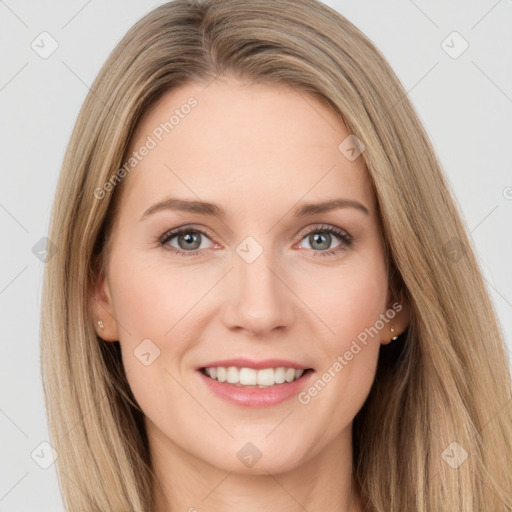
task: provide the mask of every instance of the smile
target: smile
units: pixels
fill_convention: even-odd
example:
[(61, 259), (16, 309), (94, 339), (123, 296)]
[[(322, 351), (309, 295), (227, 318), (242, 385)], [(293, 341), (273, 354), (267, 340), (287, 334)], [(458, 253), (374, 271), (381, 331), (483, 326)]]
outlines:
[(311, 381), (315, 373), (312, 368), (297, 368), (282, 366), (270, 367), (257, 369), (244, 366), (233, 366), (209, 366), (198, 368), (197, 374), (212, 394), (224, 401), (237, 406), (256, 408), (275, 406), (297, 396)]

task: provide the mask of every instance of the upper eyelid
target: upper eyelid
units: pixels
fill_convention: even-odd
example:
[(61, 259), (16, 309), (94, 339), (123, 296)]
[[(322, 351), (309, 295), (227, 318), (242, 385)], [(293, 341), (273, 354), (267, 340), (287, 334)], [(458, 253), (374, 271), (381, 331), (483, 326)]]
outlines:
[(163, 233), (159, 238), (162, 240), (168, 237), (172, 238), (178, 235), (183, 231), (192, 231), (192, 232), (196, 231), (209, 237), (214, 236), (212, 232), (206, 228), (202, 227), (197, 227), (194, 225), (187, 224), (185, 225), (176, 227), (168, 230)]
[(323, 223), (323, 224), (308, 226), (303, 233), (303, 237), (304, 236), (314, 231), (322, 231), (324, 230), (329, 231), (333, 230), (338, 231), (340, 231), (348, 237), (351, 238), (353, 237), (344, 229), (330, 224), (327, 224)]

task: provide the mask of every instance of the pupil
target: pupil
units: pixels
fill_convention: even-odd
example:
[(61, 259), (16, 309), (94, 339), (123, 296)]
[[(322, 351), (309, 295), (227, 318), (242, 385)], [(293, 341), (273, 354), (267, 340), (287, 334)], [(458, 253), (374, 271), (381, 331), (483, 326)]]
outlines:
[[(316, 247), (319, 249), (328, 249), (330, 245), (330, 234), (326, 233), (322, 234), (320, 233), (316, 233), (312, 235), (313, 243), (311, 241), (311, 236), (310, 239), (310, 243), (313, 248), (314, 248), (313, 242), (314, 243), (320, 242), (320, 247)], [(323, 239), (323, 244), (322, 242)]]
[[(188, 245), (188, 248), (197, 249), (200, 245), (200, 243), (196, 243), (199, 241), (199, 237), (197, 233), (195, 234), (187, 233), (185, 234), (180, 236), (179, 239), (180, 242), (183, 241)], [(195, 241), (196, 246), (191, 246), (190, 243), (194, 244)]]

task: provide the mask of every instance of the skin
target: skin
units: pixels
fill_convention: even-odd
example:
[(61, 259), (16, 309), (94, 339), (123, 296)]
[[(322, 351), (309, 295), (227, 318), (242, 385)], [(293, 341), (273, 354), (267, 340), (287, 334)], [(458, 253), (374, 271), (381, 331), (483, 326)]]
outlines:
[[(338, 359), (364, 329), (374, 325), (396, 299), (389, 294), (382, 237), (375, 201), (362, 155), (351, 162), (337, 147), (350, 134), (335, 114), (316, 98), (283, 86), (247, 84), (231, 78), (219, 78), (209, 85), (193, 83), (167, 93), (141, 121), (131, 145), (132, 152), (144, 144), (155, 128), (193, 95), (199, 104), (126, 176), (118, 215), (114, 224), (105, 277), (99, 275), (91, 304), (96, 320), (102, 319), (105, 328), (96, 330), (105, 341), (120, 340), (127, 378), (145, 417), (154, 467), (163, 487), (155, 490), (159, 511), (258, 511), (272, 503), (272, 509), (288, 512), (301, 510), (352, 511), (363, 510), (352, 481), (352, 421), (367, 397), (375, 375), (379, 346), (406, 328), (409, 316), (405, 307), (306, 405), (293, 398), (267, 409), (236, 406), (211, 393), (195, 369), (211, 361), (239, 357), (254, 359), (283, 358), (314, 368), (313, 383)], [(160, 211), (139, 220), (150, 206), (169, 197), (214, 202), (227, 211), (224, 218), (173, 210)], [(167, 242), (167, 249), (157, 241), (168, 230), (185, 225), (209, 231), (197, 256), (179, 256), (168, 248), (191, 250), (176, 237)], [(299, 218), (292, 213), (297, 204), (343, 197), (363, 204), (370, 213), (347, 207)], [(322, 225), (336, 226), (353, 237), (350, 246), (333, 234), (326, 248), (311, 237), (322, 232)], [(247, 236), (252, 236), (264, 251), (250, 264), (235, 251)], [(148, 337), (161, 353), (149, 366), (143, 365), (133, 352)], [(263, 455), (255, 465), (246, 468), (236, 453), (250, 441)], [(342, 248), (331, 256), (320, 253)], [(304, 233), (311, 226), (319, 227), (315, 232)]]

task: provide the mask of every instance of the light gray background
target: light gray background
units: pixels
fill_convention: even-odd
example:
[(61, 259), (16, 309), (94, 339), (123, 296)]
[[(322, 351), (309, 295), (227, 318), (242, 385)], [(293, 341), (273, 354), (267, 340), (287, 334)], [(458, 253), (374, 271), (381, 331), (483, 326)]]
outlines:
[[(0, 1), (0, 66), (1, 148), (0, 221), (2, 240), (0, 275), (0, 308), (2, 337), (0, 419), (1, 442), (0, 511), (64, 511), (53, 465), (43, 470), (31, 457), (31, 453), (45, 453), (40, 443), (48, 440), (39, 365), (39, 317), (43, 264), (32, 252), (33, 246), (47, 234), (49, 215), (63, 155), (80, 107), (93, 80), (110, 51), (133, 23), (158, 4), (133, 0), (88, 0), (42, 2), (17, 0)], [(346, 16), (368, 36), (385, 55), (406, 88), (432, 140), (462, 210), (510, 348), (512, 344), (512, 152), (512, 0), (433, 1), (421, 0), (341, 0), (325, 2)], [(470, 44), (467, 50), (455, 60), (446, 53), (441, 43), (455, 30)], [(55, 52), (44, 60), (31, 48), (32, 41), (42, 46), (40, 34), (46, 30), (59, 45)], [(444, 43), (457, 53), (462, 41), (453, 36)], [(46, 51), (50, 48), (50, 39), (45, 40)]]

